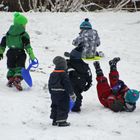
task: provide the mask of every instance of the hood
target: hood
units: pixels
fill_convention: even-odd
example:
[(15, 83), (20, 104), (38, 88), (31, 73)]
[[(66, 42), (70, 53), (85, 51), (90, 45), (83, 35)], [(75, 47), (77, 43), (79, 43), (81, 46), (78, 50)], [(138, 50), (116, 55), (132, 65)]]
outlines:
[(12, 25), (9, 30), (8, 33), (8, 34), (13, 35), (19, 35), (24, 32), (25, 32), (25, 28), (23, 26), (19, 25)]

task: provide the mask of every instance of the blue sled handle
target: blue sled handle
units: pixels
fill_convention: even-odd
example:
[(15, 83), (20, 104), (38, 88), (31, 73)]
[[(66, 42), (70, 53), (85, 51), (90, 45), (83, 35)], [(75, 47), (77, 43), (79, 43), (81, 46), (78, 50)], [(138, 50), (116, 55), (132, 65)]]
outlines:
[(33, 60), (30, 59), (29, 61), (29, 65), (27, 69), (28, 71), (32, 68), (37, 68), (39, 64), (38, 59), (36, 58)]
[(74, 103), (70, 97), (69, 106), (69, 111), (71, 111), (71, 110), (75, 104), (75, 101)]

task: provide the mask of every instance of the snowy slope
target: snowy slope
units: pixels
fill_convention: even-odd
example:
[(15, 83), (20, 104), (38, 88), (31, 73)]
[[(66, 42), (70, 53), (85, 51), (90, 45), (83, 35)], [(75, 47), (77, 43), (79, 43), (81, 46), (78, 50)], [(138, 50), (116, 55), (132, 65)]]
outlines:
[[(122, 12), (118, 13), (106, 12), (100, 13), (25, 13), (29, 20), (27, 27), (27, 31), (30, 33), (31, 41), (36, 56), (39, 60), (40, 65), (36, 70), (31, 72), (34, 86), (31, 89), (23, 82), (24, 91), (20, 92), (13, 88), (11, 89), (5, 86), (7, 81), (6, 76), (7, 69), (6, 66), (6, 55), (0, 63), (0, 140), (98, 140), (140, 140), (140, 101), (137, 102), (137, 109), (132, 113), (128, 113), (124, 112), (120, 113), (115, 113), (103, 107), (98, 101), (96, 89), (95, 71), (92, 62), (88, 61), (92, 71), (93, 77), (93, 85), (90, 90), (83, 94), (84, 97), (82, 109), (81, 113), (70, 113), (67, 121), (71, 122), (71, 126), (66, 128), (60, 128), (51, 126), (51, 120), (49, 119), (51, 102), (49, 93), (47, 88), (47, 84), (50, 72), (52, 71), (54, 67), (52, 63), (53, 58), (58, 55), (63, 55), (64, 51), (69, 51), (75, 47), (71, 45), (72, 39), (78, 35), (79, 29), (79, 25), (85, 17), (89, 18), (94, 28), (97, 29), (101, 39), (101, 46), (97, 49), (105, 52), (105, 58), (100, 61), (105, 75), (108, 76), (109, 69), (108, 62), (111, 59), (115, 56), (119, 56), (121, 60), (118, 65), (118, 68), (120, 72), (120, 78), (124, 80), (129, 87), (140, 90), (140, 50), (139, 46), (140, 36), (140, 13), (128, 13)], [(0, 40), (4, 34), (5, 34), (12, 22), (12, 17), (13, 13), (8, 13), (0, 12)], [(28, 60), (26, 64), (28, 67)]]

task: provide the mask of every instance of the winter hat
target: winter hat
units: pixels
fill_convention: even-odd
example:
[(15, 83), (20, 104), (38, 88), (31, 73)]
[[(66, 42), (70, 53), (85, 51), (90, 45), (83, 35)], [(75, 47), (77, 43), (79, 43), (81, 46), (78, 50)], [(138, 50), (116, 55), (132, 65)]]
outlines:
[(81, 29), (92, 29), (92, 25), (90, 23), (88, 18), (87, 18), (81, 23), (80, 28)]
[(70, 59), (81, 59), (82, 55), (82, 52), (83, 48), (79, 47), (77, 47), (71, 51), (70, 55)]
[(26, 17), (23, 15), (17, 12), (14, 14), (14, 24), (22, 25), (26, 25), (28, 21)]
[(66, 58), (64, 58), (60, 56), (56, 56), (53, 60), (53, 62), (55, 65), (57, 69), (67, 69), (67, 63), (65, 59)]
[(140, 92), (136, 90), (132, 89), (130, 89), (125, 93), (125, 97), (124, 95), (125, 99), (125, 101), (130, 103), (134, 103), (138, 100), (139, 96), (139, 94)]

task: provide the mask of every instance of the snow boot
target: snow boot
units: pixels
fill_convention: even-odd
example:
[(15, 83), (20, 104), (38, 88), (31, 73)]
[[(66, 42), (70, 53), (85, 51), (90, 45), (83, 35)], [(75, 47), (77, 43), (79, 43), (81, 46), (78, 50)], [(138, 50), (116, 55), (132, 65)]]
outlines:
[(13, 87), (14, 77), (8, 77), (8, 81), (7, 86), (9, 87)]
[(56, 120), (53, 120), (52, 124), (53, 126), (57, 126), (57, 124)]
[(76, 106), (76, 105), (70, 110), (73, 112), (80, 112), (81, 111), (80, 106)]
[(13, 84), (16, 88), (17, 90), (22, 91), (23, 89), (21, 85), (21, 78), (19, 77), (15, 77)]
[(65, 121), (63, 122), (59, 122), (58, 121), (57, 126), (61, 127), (65, 127), (70, 126), (70, 123)]
[(103, 52), (101, 51), (97, 52), (96, 51), (96, 56), (103, 57), (105, 56)]
[(120, 57), (115, 57), (115, 58), (109, 61), (109, 63), (111, 71), (114, 70), (116, 70), (116, 66), (117, 62), (121, 61), (120, 60)]
[(101, 67), (100, 69), (100, 65), (99, 61), (95, 61), (93, 64), (96, 70), (96, 71), (97, 76), (103, 76), (103, 73)]

